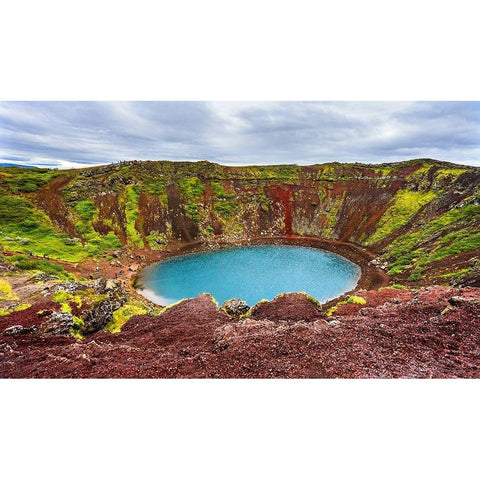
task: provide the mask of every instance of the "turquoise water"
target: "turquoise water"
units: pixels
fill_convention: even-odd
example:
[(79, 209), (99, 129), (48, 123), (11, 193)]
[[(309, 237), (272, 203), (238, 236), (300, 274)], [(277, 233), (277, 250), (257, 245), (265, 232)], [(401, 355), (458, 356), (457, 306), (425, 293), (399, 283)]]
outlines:
[(168, 259), (145, 268), (140, 274), (138, 282), (140, 293), (159, 304), (168, 305), (184, 298), (194, 297), (202, 293), (211, 293), (219, 304), (231, 298), (240, 298), (253, 305), (262, 299), (270, 300), (280, 293), (304, 291), (322, 302), (329, 300), (355, 287), (360, 275), (359, 267), (342, 257), (319, 249), (291, 246), (264, 245), (232, 248), (189, 254)]

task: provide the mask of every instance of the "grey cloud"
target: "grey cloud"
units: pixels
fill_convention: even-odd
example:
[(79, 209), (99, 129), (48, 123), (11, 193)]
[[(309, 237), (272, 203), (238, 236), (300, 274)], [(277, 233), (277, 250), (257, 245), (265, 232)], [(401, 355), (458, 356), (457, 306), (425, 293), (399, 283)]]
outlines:
[(0, 107), (0, 159), (38, 165), (65, 167), (75, 165), (92, 165), (131, 159), (209, 160), (227, 164), (278, 163), (320, 163), (334, 160), (348, 162), (358, 161), (372, 163), (404, 160), (409, 158), (428, 157), (480, 166), (479, 126), (480, 122), (480, 102), (173, 102), (1, 102)]

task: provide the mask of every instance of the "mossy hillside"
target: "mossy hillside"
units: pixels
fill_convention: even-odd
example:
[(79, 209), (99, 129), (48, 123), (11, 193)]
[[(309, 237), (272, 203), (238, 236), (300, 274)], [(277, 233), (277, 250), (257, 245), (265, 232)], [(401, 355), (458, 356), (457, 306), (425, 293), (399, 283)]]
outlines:
[(178, 180), (178, 185), (183, 194), (184, 200), (184, 208), (187, 216), (197, 223), (200, 223), (200, 215), (199, 210), (201, 207), (201, 199), (206, 188), (203, 182), (196, 176)]
[(41, 168), (30, 169), (10, 167), (11, 168), (0, 168), (0, 191), (13, 195), (29, 193), (35, 192), (50, 181), (55, 178), (62, 175), (62, 171), (51, 169), (39, 169)]
[(56, 277), (63, 280), (74, 279), (73, 275), (69, 274), (61, 265), (56, 264), (44, 259), (36, 259), (23, 255), (13, 255), (15, 256), (5, 257), (5, 261), (12, 264), (20, 270), (24, 271), (28, 271), (32, 273), (42, 273)]
[[(480, 233), (477, 228), (480, 223), (480, 205), (466, 203), (462, 206), (448, 211), (412, 232), (407, 233), (397, 238), (385, 248), (386, 252), (383, 256), (390, 263), (390, 273), (395, 275), (415, 266), (424, 266), (436, 261), (442, 260), (450, 256), (480, 248)], [(414, 276), (419, 277), (418, 273)]]
[(135, 185), (128, 185), (125, 189), (123, 198), (126, 220), (126, 227), (127, 241), (129, 246), (143, 248), (144, 243), (140, 234), (136, 227), (136, 223), (139, 218), (139, 213), (138, 202), (141, 190), (139, 186)]
[(215, 197), (214, 200), (214, 210), (219, 217), (227, 221), (240, 207), (240, 206), (237, 200), (237, 194), (233, 191), (226, 191), (222, 185), (222, 183), (217, 181), (211, 181), (210, 184)]
[[(93, 200), (80, 200), (75, 205), (75, 210), (78, 215), (75, 225), (77, 229), (80, 233), (84, 242), (84, 248), (87, 252), (89, 256), (94, 256), (99, 255), (106, 251), (123, 247), (117, 235), (112, 231), (103, 236), (94, 230), (93, 223), (99, 216), (98, 210), (95, 206)], [(72, 243), (78, 240), (80, 239), (72, 239)]]
[(399, 190), (395, 196), (392, 203), (383, 215), (377, 225), (375, 232), (365, 243), (368, 245), (382, 239), (405, 225), (422, 207), (431, 201), (436, 197), (436, 193), (432, 191), (415, 191), (408, 189), (403, 190)]
[(52, 223), (49, 217), (43, 211), (37, 210), (28, 199), (17, 196), (9, 196), (0, 194), (0, 246), (2, 250), (26, 253), (32, 252), (37, 256), (47, 255), (53, 258), (75, 262), (90, 255), (83, 248), (82, 244), (71, 244), (71, 239), (64, 233), (59, 231)]
[(296, 165), (273, 165), (269, 166), (258, 166), (240, 167), (244, 172), (244, 174), (251, 175), (256, 179), (269, 180), (276, 180), (288, 183), (297, 183), (299, 174), (301, 168)]

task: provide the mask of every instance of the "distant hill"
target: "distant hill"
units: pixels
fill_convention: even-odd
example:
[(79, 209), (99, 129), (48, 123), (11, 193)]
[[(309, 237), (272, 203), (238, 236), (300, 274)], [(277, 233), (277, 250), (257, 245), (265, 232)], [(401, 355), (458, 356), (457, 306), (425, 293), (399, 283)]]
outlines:
[(0, 162), (0, 168), (8, 168), (12, 167), (23, 168), (34, 169), (38, 167), (28, 165), (16, 164), (12, 163), (8, 163)]

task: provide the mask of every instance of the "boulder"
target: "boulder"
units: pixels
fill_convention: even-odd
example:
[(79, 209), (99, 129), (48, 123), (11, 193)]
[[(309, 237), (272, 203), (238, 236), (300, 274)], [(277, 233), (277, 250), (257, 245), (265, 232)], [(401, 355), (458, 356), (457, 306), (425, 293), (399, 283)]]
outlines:
[(73, 293), (79, 291), (85, 291), (87, 288), (87, 286), (81, 283), (73, 281), (69, 281), (65, 282), (62, 282), (56, 285), (53, 290), (55, 292), (62, 290), (68, 293)]
[(127, 300), (126, 295), (119, 282), (107, 280), (103, 288), (103, 293), (108, 293), (108, 298), (98, 303), (95, 307), (88, 311), (83, 315), (84, 327), (84, 333), (88, 334), (97, 332), (106, 326), (113, 319), (113, 313), (124, 305)]
[(466, 303), (466, 299), (460, 296), (452, 296), (448, 301), (449, 304), (455, 307), (461, 306), (465, 304)]
[(244, 301), (240, 299), (231, 299), (225, 302), (224, 302), (221, 308), (229, 315), (234, 316), (239, 316), (245, 314), (250, 310), (250, 306)]
[(21, 325), (14, 325), (9, 327), (3, 331), (3, 335), (8, 336), (17, 336), (31, 333), (36, 330), (35, 326), (30, 327), (26, 327)]
[(53, 312), (48, 318), (48, 319), (39, 326), (39, 333), (42, 335), (62, 335), (69, 334), (71, 329), (74, 327), (74, 323), (72, 314), (67, 312)]

